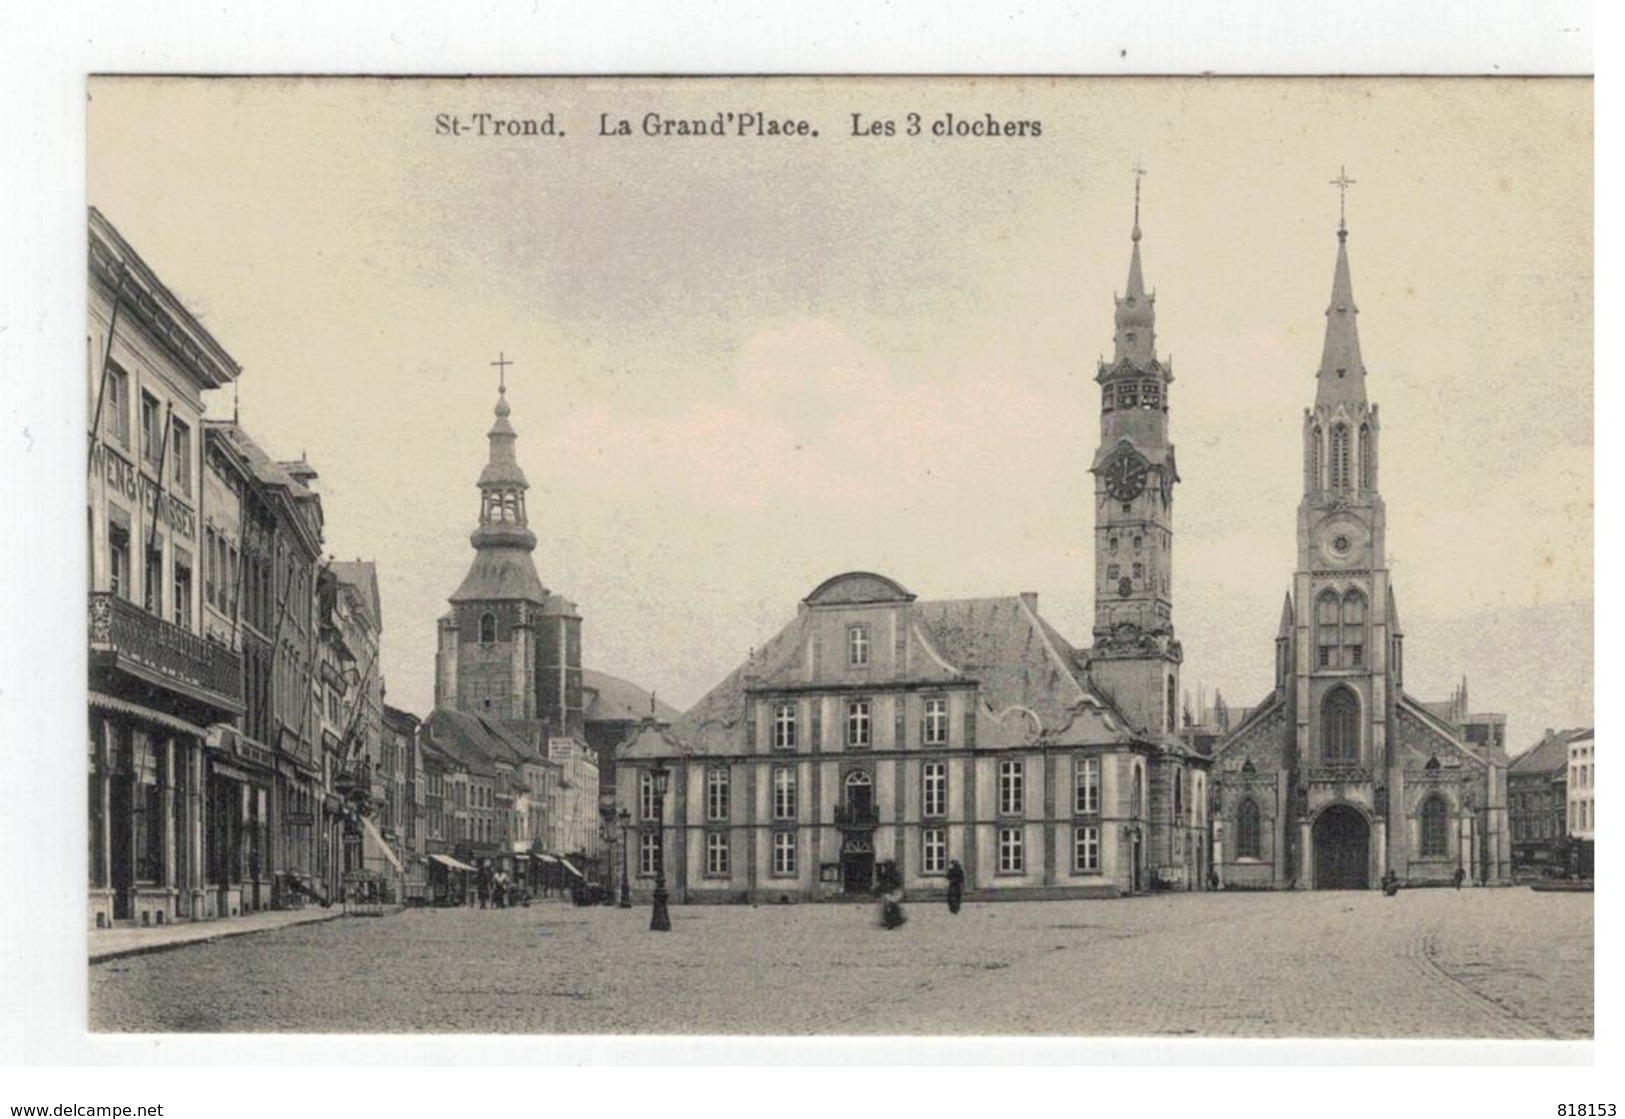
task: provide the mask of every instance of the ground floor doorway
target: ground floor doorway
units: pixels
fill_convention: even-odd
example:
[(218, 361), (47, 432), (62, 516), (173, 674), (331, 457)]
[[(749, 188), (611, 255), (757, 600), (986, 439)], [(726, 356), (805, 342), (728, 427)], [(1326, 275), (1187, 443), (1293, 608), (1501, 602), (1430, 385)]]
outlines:
[(1319, 889), (1367, 889), (1370, 885), (1369, 863), (1370, 845), (1370, 827), (1365, 817), (1359, 810), (1347, 805), (1335, 805), (1323, 811), (1315, 823), (1312, 832), (1314, 856), (1314, 888)]
[(843, 846), (841, 859), (843, 890), (848, 895), (867, 895), (873, 887), (875, 862), (872, 844), (864, 839), (849, 839)]

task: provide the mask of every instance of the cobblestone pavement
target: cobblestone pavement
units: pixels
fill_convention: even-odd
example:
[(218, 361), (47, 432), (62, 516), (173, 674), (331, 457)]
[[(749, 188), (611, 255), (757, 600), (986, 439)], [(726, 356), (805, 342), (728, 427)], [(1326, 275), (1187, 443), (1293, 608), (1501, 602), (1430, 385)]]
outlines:
[(968, 906), (955, 918), (941, 904), (911, 904), (908, 925), (891, 933), (878, 928), (868, 906), (673, 907), (671, 934), (649, 933), (647, 909), (577, 908), (552, 903), (513, 910), (425, 910), (295, 927), (90, 966), (91, 1028), (120, 1031), (470, 1032), (487, 1033), (909, 1034), (1278, 1037), (1584, 1038), (1593, 1032), (1592, 894), (1536, 893), (1521, 889), (1409, 890), (1390, 900), (1379, 893), (1189, 894), (1111, 901), (993, 903)]

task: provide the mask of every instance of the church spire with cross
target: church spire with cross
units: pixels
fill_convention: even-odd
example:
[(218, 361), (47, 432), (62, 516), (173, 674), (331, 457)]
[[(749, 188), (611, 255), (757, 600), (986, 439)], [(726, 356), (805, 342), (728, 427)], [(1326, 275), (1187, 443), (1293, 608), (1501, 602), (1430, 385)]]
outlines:
[(1135, 180), (1134, 217), (1131, 235), (1131, 257), (1125, 294), (1117, 300), (1115, 318), (1114, 359), (1119, 362), (1127, 359), (1139, 369), (1149, 369), (1155, 362), (1155, 296), (1147, 294), (1144, 282), (1140, 246), (1142, 235), (1140, 224), (1141, 181), (1147, 172), (1137, 161), (1132, 170)]
[(1172, 622), (1172, 496), (1179, 477), (1169, 436), (1169, 388), (1173, 379), (1170, 366), (1156, 354), (1154, 296), (1147, 294), (1142, 271), (1140, 214), (1142, 165), (1134, 165), (1135, 195), (1128, 288), (1114, 303), (1114, 358), (1100, 362), (1095, 381), (1101, 386), (1100, 441), (1089, 468), (1094, 477), (1095, 581), (1091, 680), (1109, 694), (1134, 727), (1155, 739), (1173, 738), (1178, 732), (1178, 682), (1182, 653)]
[(1354, 300), (1347, 250), (1346, 196), (1348, 187), (1355, 183), (1340, 168), (1340, 175), (1330, 183), (1338, 187), (1340, 196), (1337, 254), (1330, 301), (1326, 313), (1327, 322), (1321, 362), (1317, 374), (1316, 406), (1343, 403), (1362, 403), (1365, 399), (1365, 369), (1361, 356), (1357, 327), (1358, 309)]
[(537, 539), (529, 527), (526, 506), (527, 479), (516, 457), (517, 434), (509, 419), (512, 410), (506, 398), (505, 372), (512, 361), (501, 355), (492, 365), (499, 370), (498, 398), (493, 409), (495, 419), (487, 435), (489, 445), (488, 460), (476, 483), (481, 494), (478, 524), (469, 538), (477, 553), (465, 582), (452, 597), (452, 602), (519, 598), (539, 603), (548, 595), (537, 574), (531, 557)]

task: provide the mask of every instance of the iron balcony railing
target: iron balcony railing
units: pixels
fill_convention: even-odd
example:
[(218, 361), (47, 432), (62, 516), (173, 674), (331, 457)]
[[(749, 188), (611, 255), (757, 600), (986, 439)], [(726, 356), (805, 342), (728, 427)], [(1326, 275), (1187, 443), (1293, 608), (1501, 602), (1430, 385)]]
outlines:
[(164, 620), (111, 592), (92, 592), (89, 597), (88, 635), (92, 654), (111, 654), (117, 665), (156, 682), (170, 682), (227, 711), (241, 712), (243, 700), (243, 673), (241, 656), (232, 650)]
[(835, 822), (837, 826), (852, 827), (872, 827), (878, 825), (878, 808), (873, 805), (839, 805), (835, 805)]

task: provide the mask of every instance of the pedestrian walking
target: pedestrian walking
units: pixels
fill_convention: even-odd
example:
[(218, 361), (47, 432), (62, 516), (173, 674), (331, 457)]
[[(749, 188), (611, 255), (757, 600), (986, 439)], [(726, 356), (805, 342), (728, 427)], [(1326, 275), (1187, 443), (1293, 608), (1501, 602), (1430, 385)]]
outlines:
[(1461, 888), (1465, 877), (1465, 871), (1463, 867), (1459, 866), (1455, 870), (1453, 875), (1455, 888), (1458, 892)]
[(950, 913), (957, 915), (961, 908), (964, 883), (964, 872), (962, 866), (957, 860), (952, 860), (949, 865), (947, 872), (947, 903)]
[(881, 926), (889, 930), (899, 928), (905, 923), (907, 918), (902, 905), (904, 893), (901, 873), (894, 864), (886, 863), (879, 868), (876, 888), (881, 894), (879, 917)]

